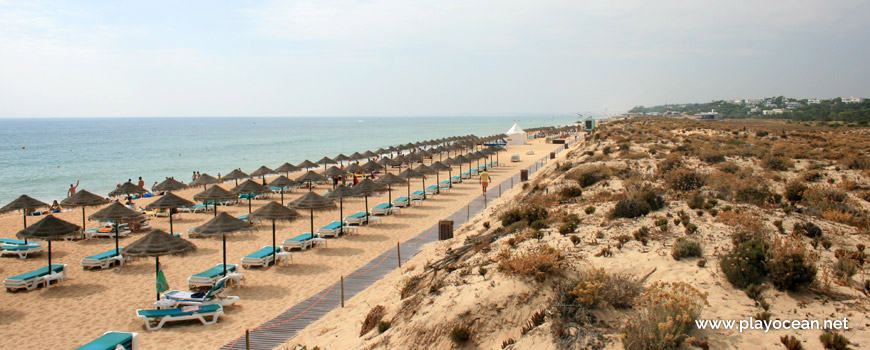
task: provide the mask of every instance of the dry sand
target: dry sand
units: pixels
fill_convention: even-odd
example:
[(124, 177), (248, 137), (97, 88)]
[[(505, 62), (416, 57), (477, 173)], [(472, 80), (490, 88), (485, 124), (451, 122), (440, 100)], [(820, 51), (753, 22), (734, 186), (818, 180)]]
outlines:
[[(135, 309), (152, 309), (155, 298), (154, 259), (140, 259), (122, 267), (103, 270), (82, 270), (80, 258), (104, 252), (114, 247), (113, 239), (92, 239), (81, 242), (53, 242), (52, 262), (68, 264), (68, 278), (62, 286), (17, 293), (0, 292), (0, 349), (75, 348), (110, 330), (139, 332), (142, 349), (215, 349), (242, 335), (245, 329), (257, 326), (333, 283), (341, 275), (348, 274), (401, 241), (408, 240), (459, 209), (480, 193), (480, 186), (473, 180), (455, 186), (451, 192), (428, 199), (423, 205), (402, 210), (401, 214), (383, 218), (380, 224), (361, 227), (357, 235), (329, 240), (328, 247), (293, 253), (293, 261), (290, 265), (266, 268), (243, 269), (248, 286), (228, 289), (228, 294), (241, 296), (241, 300), (225, 310), (225, 314), (216, 325), (203, 326), (197, 322), (178, 322), (149, 333), (135, 314)], [(191, 239), (199, 249), (189, 256), (160, 258), (171, 289), (187, 290), (187, 277), (221, 263), (221, 238)], [(511, 146), (498, 159), (506, 165), (491, 172), (493, 182), (498, 183), (562, 145), (553, 145), (536, 139), (531, 145)], [(227, 263), (238, 263), (241, 258), (271, 243), (271, 229), (265, 221), (253, 232), (227, 236)], [(0, 276), (5, 278), (25, 273), (46, 265), (46, 253), (23, 259), (4, 256), (0, 265)], [(277, 224), (278, 242), (310, 230), (306, 211), (295, 222)], [(182, 214), (174, 215), (174, 231), (183, 232), (212, 218), (212, 213)], [(0, 216), (0, 237), (12, 238), (21, 227), (20, 212)], [(339, 217), (337, 206), (334, 210), (315, 212), (315, 228), (323, 226)], [(364, 209), (364, 199), (355, 198), (344, 201), (345, 216)], [(247, 202), (217, 209), (234, 215), (247, 214)], [(56, 214), (60, 218), (81, 225), (81, 210), (77, 208), (70, 212)], [(169, 231), (168, 218), (155, 218), (150, 221), (154, 227)], [(369, 199), (369, 208), (387, 200), (387, 193)], [(120, 240), (121, 247), (139, 239), (143, 234), (134, 234)], [(203, 188), (177, 192), (183, 197), (190, 199)], [(298, 197), (303, 189), (285, 195), (285, 202)], [(521, 154), (522, 162), (511, 163), (508, 158), (515, 153)], [(136, 206), (143, 207), (155, 198), (136, 200)], [(393, 192), (394, 199), (407, 191), (403, 186)], [(423, 188), (418, 180), (412, 182), (412, 191)], [(254, 200), (254, 210), (268, 201)], [(535, 150), (535, 156), (525, 156), (526, 150)], [(329, 187), (322, 185), (314, 189), (323, 192)], [(234, 184), (226, 183), (222, 187), (229, 190)], [(88, 221), (88, 227), (95, 227), (98, 223)], [(88, 208), (88, 215), (100, 208)], [(269, 199), (279, 201), (278, 194)], [(426, 184), (435, 184), (433, 177)], [(35, 223), (38, 218), (27, 218)]]

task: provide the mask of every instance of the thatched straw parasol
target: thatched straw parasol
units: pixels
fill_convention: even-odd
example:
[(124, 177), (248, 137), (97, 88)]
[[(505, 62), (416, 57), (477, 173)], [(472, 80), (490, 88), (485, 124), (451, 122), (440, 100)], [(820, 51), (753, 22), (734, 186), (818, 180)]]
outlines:
[(298, 167), (303, 168), (307, 171), (311, 168), (316, 168), (317, 166), (317, 164), (306, 159), (306, 160), (298, 165)]
[(274, 257), (276, 244), (276, 233), (275, 224), (276, 220), (280, 220), (291, 221), (299, 217), (299, 213), (294, 210), (272, 201), (271, 201), (249, 215), (250, 218), (265, 219), (270, 219), (272, 222), (272, 242), (273, 262), (275, 261)]
[(384, 190), (382, 186), (374, 182), (370, 179), (365, 179), (352, 187), (356, 195), (363, 195), (365, 198), (365, 207), (366, 217), (368, 218), (369, 214), (368, 207), (368, 196), (372, 193), (376, 191), (380, 191)]
[(301, 185), (301, 184), (295, 181), (290, 179), (283, 175), (281, 175), (269, 183), (268, 186), (273, 187), (281, 187), (281, 205), (285, 204), (284, 203), (284, 188), (289, 187), (297, 187)]
[(336, 164), (338, 163), (334, 160), (327, 157), (324, 157), (319, 160), (316, 163), (324, 166), (325, 169), (327, 164)]
[(204, 188), (208, 185), (218, 184), (222, 181), (206, 173), (199, 176), (193, 181), (188, 185), (192, 187), (201, 186)]
[(343, 235), (343, 228), (344, 224), (343, 219), (343, 198), (347, 198), (352, 197), (356, 195), (353, 190), (346, 186), (339, 186), (326, 195), (327, 198), (332, 199), (339, 199), (340, 204), (339, 206), (340, 210), (339, 214), (340, 230), (340, 235)]
[[(23, 220), (23, 228), (27, 228), (27, 210), (31, 210), (44, 207), (49, 207), (49, 205), (26, 195), (22, 195), (17, 198), (5, 206), (0, 209), (0, 213), (4, 213), (13, 211), (18, 210), (22, 210)], [(27, 241), (25, 238), (25, 244)]]
[(169, 216), (170, 232), (174, 233), (173, 222), (173, 211), (180, 207), (192, 207), (195, 203), (171, 193), (168, 193), (146, 206), (146, 210), (164, 209), (168, 209)]
[(222, 212), (211, 220), (193, 229), (193, 232), (199, 235), (204, 235), (209, 236), (218, 235), (222, 235), (223, 255), (223, 275), (227, 275), (226, 260), (226, 234), (229, 234), (253, 229), (254, 225), (246, 221), (237, 219), (226, 213)]
[(259, 194), (268, 193), (272, 191), (267, 187), (262, 185), (251, 179), (249, 179), (239, 185), (230, 190), (237, 195), (247, 195), (249, 211), (249, 215), (251, 212), (251, 201), (253, 196), (250, 194)]
[(348, 173), (352, 173), (365, 172), (366, 170), (357, 163), (350, 163), (345, 169)]
[(340, 154), (333, 159), (338, 162), (339, 165), (342, 165), (342, 162), (351, 160), (350, 157), (347, 156), (343, 154)]
[[(342, 176), (348, 173), (346, 171), (335, 166), (332, 166), (322, 172), (321, 175), (329, 177), (335, 177)], [(336, 187), (337, 181), (333, 180), (333, 189)]]
[(115, 202), (96, 212), (88, 217), (91, 220), (101, 220), (113, 222), (115, 227), (115, 242), (116, 254), (120, 254), (119, 247), (119, 231), (121, 222), (128, 221), (141, 220), (144, 216), (143, 214), (135, 210), (133, 210), (119, 203)]
[(312, 190), (316, 182), (326, 181), (327, 179), (326, 177), (313, 171), (309, 171), (295, 180), (298, 182), (305, 183), (309, 183), (309, 191)]
[(268, 175), (274, 174), (277, 172), (276, 171), (269, 168), (264, 165), (259, 168), (250, 174), (253, 177), (261, 177), (263, 180), (263, 184), (265, 184), (265, 176)]
[(234, 180), (236, 187), (238, 184), (238, 180), (241, 179), (249, 178), (251, 176), (238, 169), (234, 169), (229, 173), (225, 175), (221, 178), (221, 182), (222, 181)]
[(151, 231), (143, 237), (136, 241), (126, 246), (123, 251), (123, 254), (129, 256), (149, 257), (151, 256), (155, 257), (155, 272), (157, 280), (157, 300), (160, 299), (161, 286), (160, 276), (159, 257), (167, 255), (180, 255), (189, 253), (196, 250), (196, 246), (191, 242), (158, 229)]
[(52, 247), (51, 242), (54, 240), (61, 240), (71, 235), (78, 233), (81, 227), (57, 218), (52, 215), (48, 215), (33, 225), (17, 232), (16, 236), (20, 238), (44, 240), (48, 241), (48, 274), (52, 274), (51, 263), (51, 255)]
[(134, 195), (141, 195), (148, 192), (147, 190), (132, 183), (128, 181), (123, 184), (119, 187), (108, 193), (109, 197), (114, 197)]
[(424, 200), (426, 198), (426, 194), (425, 175), (432, 174), (438, 174), (438, 171), (429, 167), (424, 164), (421, 164), (417, 169), (416, 167), (415, 171), (423, 175), (422, 180), (423, 192), (423, 196)]
[(306, 209), (310, 210), (310, 216), (311, 232), (312, 238), (314, 237), (313, 210), (326, 209), (334, 207), (334, 202), (313, 192), (309, 192), (304, 195), (289, 203), (289, 206), (298, 209)]
[(397, 176), (393, 174), (386, 174), (374, 182), (383, 185), (387, 185), (388, 192), (389, 196), (389, 203), (392, 204), (391, 187), (393, 185), (407, 185), (406, 180)]
[(366, 156), (358, 152), (355, 152), (349, 156), (350, 160), (360, 160), (366, 158)]
[(283, 172), (287, 174), (285, 175), (289, 175), (290, 172), (295, 172), (300, 170), (302, 169), (290, 163), (285, 162), (285, 163), (274, 170), (277, 172)]
[(160, 192), (168, 192), (186, 189), (189, 186), (172, 178), (170, 177), (158, 184), (154, 188), (154, 190)]
[(218, 201), (225, 200), (233, 200), (238, 198), (238, 196), (224, 189), (218, 185), (214, 185), (204, 191), (194, 195), (194, 201), (200, 201), (207, 205), (209, 200), (213, 202), (214, 208), (214, 216), (217, 216), (217, 205)]
[[(436, 171), (436, 181), (439, 185), (440, 187), (440, 178), (439, 176), (441, 171), (448, 171), (450, 177), (451, 167), (447, 165), (446, 165), (440, 161), (436, 161), (431, 164), (430, 167), (431, 168)], [(452, 181), (451, 184), (452, 186)]]
[(363, 156), (370, 159), (370, 158), (374, 158), (378, 156), (378, 155), (371, 151), (372, 150), (367, 150), (367, 151), (363, 153)]
[(109, 203), (108, 199), (97, 195), (85, 190), (79, 190), (76, 194), (61, 201), (61, 205), (73, 207), (81, 207), (82, 211), (82, 234), (86, 229), (86, 217), (85, 208), (89, 206), (97, 206)]
[(410, 199), (410, 179), (413, 178), (422, 178), (425, 176), (415, 171), (409, 167), (409, 168), (399, 174), (398, 177), (402, 178), (407, 180), (408, 192), (408, 196)]

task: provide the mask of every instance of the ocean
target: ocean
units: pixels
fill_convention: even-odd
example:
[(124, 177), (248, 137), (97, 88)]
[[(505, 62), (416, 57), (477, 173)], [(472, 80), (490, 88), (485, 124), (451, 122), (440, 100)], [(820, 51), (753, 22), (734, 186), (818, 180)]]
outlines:
[(141, 175), (147, 187), (170, 176), (188, 184), (194, 170), (215, 176), (239, 168), (248, 173), (263, 165), (274, 169), (285, 162), (297, 164), (308, 158), (315, 162), (324, 156), (334, 157), (341, 153), (347, 154), (429, 139), (471, 134), (484, 136), (506, 132), (515, 122), (524, 128), (548, 125), (567, 125), (577, 120), (574, 116), (552, 117), (299, 117), (277, 118), (256, 117), (198, 118), (67, 118), (45, 119), (0, 119), (0, 207), (24, 193), (47, 203), (65, 198), (69, 185), (80, 181), (79, 188), (104, 196), (117, 185), (131, 179), (136, 183)]

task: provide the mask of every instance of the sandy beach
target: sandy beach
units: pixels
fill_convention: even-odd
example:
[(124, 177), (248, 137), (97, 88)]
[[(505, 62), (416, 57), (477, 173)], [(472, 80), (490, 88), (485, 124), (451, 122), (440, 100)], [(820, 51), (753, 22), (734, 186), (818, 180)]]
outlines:
[[(340, 276), (351, 272), (401, 241), (409, 239), (462, 207), (481, 192), (480, 185), (474, 179), (455, 186), (452, 191), (426, 200), (422, 205), (403, 210), (401, 214), (384, 217), (379, 224), (360, 227), (358, 234), (329, 240), (327, 247), (293, 253), (293, 261), (289, 265), (266, 268), (242, 269), (248, 286), (230, 288), (227, 293), (242, 298), (236, 304), (225, 309), (225, 314), (216, 325), (203, 326), (197, 322), (181, 322), (169, 325), (158, 331), (148, 332), (135, 314), (135, 309), (152, 309), (155, 298), (154, 259), (139, 259), (122, 267), (103, 270), (82, 270), (79, 260), (84, 257), (104, 252), (114, 247), (114, 241), (108, 238), (69, 242), (53, 242), (52, 259), (53, 264), (68, 264), (68, 277), (62, 286), (15, 293), (3, 292), (0, 299), (0, 348), (71, 348), (84, 344), (109, 330), (139, 332), (142, 349), (170, 348), (211, 349), (219, 347), (242, 335), (245, 329), (261, 324), (334, 282)], [(161, 258), (161, 263), (171, 289), (187, 290), (187, 277), (221, 263), (221, 241), (219, 237), (191, 239), (199, 249), (188, 256)], [(505, 166), (492, 171), (493, 182), (499, 182), (562, 145), (548, 144), (539, 139), (523, 146), (511, 146), (498, 157)], [(227, 236), (227, 262), (237, 264), (241, 257), (271, 243), (271, 227), (264, 221), (255, 231)], [(0, 276), (7, 277), (18, 275), (45, 266), (47, 255), (43, 253), (26, 259), (4, 256), (0, 265)], [(308, 211), (300, 211), (302, 217), (292, 222), (277, 222), (278, 242), (309, 230)], [(211, 220), (213, 213), (183, 213), (174, 215), (174, 228), (177, 233)], [(0, 219), (0, 237), (13, 238), (22, 225), (20, 213), (6, 213)], [(315, 212), (315, 229), (339, 218), (338, 207), (333, 210)], [(363, 197), (344, 200), (344, 215), (365, 209)], [(218, 207), (218, 211), (238, 216), (248, 212), (247, 201), (234, 206)], [(81, 224), (81, 208), (57, 216), (72, 223)], [(151, 218), (153, 228), (169, 231), (168, 218)], [(369, 198), (369, 208), (388, 199), (385, 192)], [(203, 188), (195, 188), (176, 193), (189, 200)], [(121, 247), (138, 239), (143, 234), (137, 233), (120, 239)], [(279, 201), (279, 195), (272, 195), (269, 200), (253, 200), (254, 210), (271, 200)], [(304, 189), (285, 194), (285, 202), (298, 198)], [(145, 198), (135, 201), (136, 207), (143, 207), (157, 198)], [(396, 187), (393, 198), (407, 193), (406, 187)], [(521, 153), (521, 162), (509, 162), (510, 154)], [(415, 179), (411, 186), (413, 191), (422, 188), (420, 181)], [(323, 192), (329, 187), (321, 184), (314, 191)], [(234, 184), (230, 182), (221, 185), (226, 189), (232, 188)], [(535, 156), (525, 156), (526, 150), (534, 150)], [(87, 215), (95, 212), (100, 208), (87, 208)], [(35, 223), (40, 217), (30, 217), (27, 222)], [(88, 227), (97, 227), (97, 222), (88, 221)], [(425, 183), (435, 184), (434, 176)], [(440, 177), (448, 178), (445, 171)], [(145, 179), (148, 184), (155, 179)]]

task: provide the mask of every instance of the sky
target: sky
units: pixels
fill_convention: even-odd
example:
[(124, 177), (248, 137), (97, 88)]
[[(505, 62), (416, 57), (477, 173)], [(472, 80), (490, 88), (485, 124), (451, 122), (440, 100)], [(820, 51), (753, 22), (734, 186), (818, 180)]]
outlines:
[(816, 1), (688, 1), (401, 0), (225, 1), (90, 1), (28, 1), (0, 0), (0, 117), (331, 116), (421, 116), (595, 114), (618, 113), (636, 106), (784, 95), (797, 98), (870, 97), (870, 1), (840, 0)]

